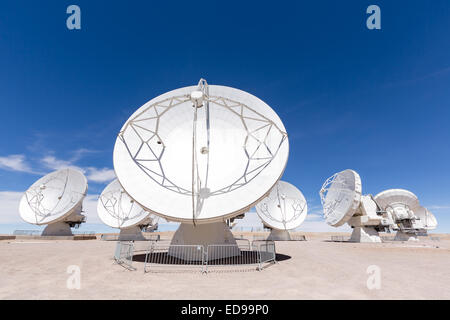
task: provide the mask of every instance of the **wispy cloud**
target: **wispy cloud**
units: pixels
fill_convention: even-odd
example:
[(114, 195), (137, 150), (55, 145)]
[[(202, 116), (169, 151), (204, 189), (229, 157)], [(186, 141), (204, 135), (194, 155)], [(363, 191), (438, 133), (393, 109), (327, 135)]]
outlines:
[(84, 172), (87, 176), (87, 179), (91, 181), (102, 183), (111, 181), (116, 178), (116, 177), (115, 173), (113, 169), (105, 168), (99, 168), (89, 167), (84, 170)]
[(48, 169), (57, 170), (69, 167), (79, 169), (77, 170), (83, 171), (80, 167), (73, 165), (72, 161), (57, 159), (56, 157), (52, 156), (45, 156), (45, 157), (41, 159), (41, 163)]
[(430, 206), (426, 206), (427, 209), (431, 210), (435, 210), (450, 209), (450, 205), (432, 205)]
[(11, 171), (25, 172), (30, 173), (34, 173), (34, 172), (28, 164), (24, 155), (20, 154), (13, 154), (15, 155), (11, 155), (0, 157), (0, 168)]
[(424, 74), (410, 79), (402, 80), (395, 82), (390, 82), (385, 84), (384, 87), (392, 87), (411, 84), (425, 80), (437, 77), (448, 74), (450, 73), (450, 67), (444, 67), (440, 69), (426, 74)]
[(73, 168), (78, 170), (84, 173), (89, 181), (103, 183), (111, 181), (116, 177), (113, 169), (107, 168), (85, 167), (87, 168), (80, 167), (75, 165), (74, 162), (79, 159), (83, 153), (88, 152), (87, 150), (80, 150), (75, 156), (75, 157), (69, 160), (65, 160), (59, 159), (52, 155), (45, 157), (41, 159), (42, 164), (48, 168), (54, 170), (58, 170), (64, 168)]
[(90, 182), (105, 183), (111, 181), (116, 178), (114, 170), (106, 167), (100, 168), (91, 166), (87, 167), (82, 167), (75, 164), (84, 154), (96, 152), (88, 149), (80, 149), (75, 151), (72, 157), (68, 160), (58, 158), (52, 154), (46, 155), (35, 162), (35, 165), (38, 169), (33, 168), (29, 165), (25, 155), (19, 154), (0, 157), (0, 169), (11, 171), (31, 173), (34, 174), (43, 174), (48, 173), (48, 170), (57, 170), (65, 168), (74, 168), (84, 173)]

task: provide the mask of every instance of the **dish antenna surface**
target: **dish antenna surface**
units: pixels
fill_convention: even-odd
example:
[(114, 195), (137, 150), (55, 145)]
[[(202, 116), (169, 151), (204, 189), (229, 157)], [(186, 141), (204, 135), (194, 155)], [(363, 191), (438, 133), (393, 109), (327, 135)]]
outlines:
[(331, 226), (338, 227), (346, 223), (350, 225), (353, 229), (350, 241), (357, 242), (382, 242), (378, 232), (385, 230), (393, 223), (388, 217), (380, 214), (376, 203), (373, 199), (371, 195), (362, 195), (362, 186), (359, 174), (353, 170), (348, 169), (337, 173), (327, 179), (320, 190), (320, 194), (325, 220)]
[(291, 184), (284, 181), (279, 181), (272, 189), (268, 196), (256, 205), (256, 211), (266, 227), (267, 226), (272, 229), (270, 234), (267, 240), (292, 240), (288, 231), (294, 229), (300, 226), (306, 218), (307, 212), (307, 202), (301, 191)]
[(88, 186), (86, 177), (79, 170), (69, 168), (56, 171), (48, 174), (36, 181), (22, 196), (19, 206), (19, 212), (22, 219), (29, 223), (37, 225), (48, 225), (41, 234), (44, 236), (72, 236), (71, 227), (77, 227), (87, 219), (82, 213), (82, 202), (87, 193)]
[(437, 222), (433, 214), (421, 205), (416, 195), (408, 190), (400, 189), (389, 189), (380, 193), (375, 196), (375, 200), (382, 210), (393, 220), (392, 229), (397, 231), (395, 240), (403, 241), (407, 240), (416, 241), (418, 235), (426, 235), (428, 230), (436, 229), (437, 225)]
[(278, 115), (263, 101), (246, 92), (225, 86), (209, 85), (202, 78), (197, 86), (185, 87), (165, 93), (151, 100), (138, 109), (126, 122), (119, 133), (114, 148), (114, 166), (117, 177), (126, 192), (144, 208), (170, 221), (182, 222), (172, 241), (177, 244), (198, 244), (201, 239), (203, 243), (235, 243), (231, 233), (224, 221), (246, 212), (263, 198), (281, 177), (287, 163), (289, 147), (286, 130)]
[(117, 179), (115, 179), (105, 188), (99, 197), (97, 205), (97, 212), (102, 222), (111, 227), (120, 229), (119, 240), (125, 241), (130, 240), (145, 240), (145, 238), (142, 234), (141, 230), (150, 226), (155, 226), (159, 219), (145, 210), (128, 195), (122, 187)]

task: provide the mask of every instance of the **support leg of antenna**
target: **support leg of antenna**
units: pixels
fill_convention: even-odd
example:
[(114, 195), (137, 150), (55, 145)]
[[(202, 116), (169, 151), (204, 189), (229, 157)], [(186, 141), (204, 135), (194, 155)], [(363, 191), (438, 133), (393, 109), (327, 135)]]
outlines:
[(350, 240), (350, 242), (361, 242), (365, 243), (382, 242), (378, 232), (374, 227), (366, 227), (360, 226), (362, 227), (354, 227), (353, 230)]
[(285, 230), (280, 230), (272, 229), (271, 232), (268, 237), (267, 240), (278, 241), (287, 241), (291, 240), (290, 234), (289, 231)]
[(41, 235), (42, 236), (73, 236), (73, 234), (70, 227), (68, 223), (62, 222), (54, 222), (56, 223), (51, 223), (46, 226)]

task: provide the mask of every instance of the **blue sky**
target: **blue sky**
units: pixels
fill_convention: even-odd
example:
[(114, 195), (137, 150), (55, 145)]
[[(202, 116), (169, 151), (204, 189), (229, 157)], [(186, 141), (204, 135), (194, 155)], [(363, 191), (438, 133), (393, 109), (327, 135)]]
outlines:
[[(290, 138), (290, 156), (284, 179), (298, 186), (305, 195), (313, 212), (320, 212), (319, 190), (324, 180), (335, 172), (348, 168), (356, 169), (361, 175), (364, 193), (375, 194), (387, 188), (406, 188), (417, 194), (422, 204), (429, 207), (439, 221), (438, 232), (450, 232), (450, 38), (450, 3), (446, 0), (424, 1), (213, 1), (179, 2), (171, 1), (1, 1), (0, 6), (0, 135), (0, 224), (21, 223), (13, 204), (18, 196), (42, 174), (65, 165), (79, 166), (89, 178), (89, 191), (92, 203), (113, 175), (112, 152), (117, 132), (134, 110), (155, 96), (175, 88), (196, 84), (202, 76), (210, 83), (236, 87), (254, 94), (269, 104), (283, 120)], [(76, 3), (81, 9), (81, 30), (70, 31), (66, 27), (66, 7)], [(376, 3), (381, 9), (381, 30), (367, 30), (365, 8)], [(89, 212), (89, 217), (95, 222), (95, 213)]]

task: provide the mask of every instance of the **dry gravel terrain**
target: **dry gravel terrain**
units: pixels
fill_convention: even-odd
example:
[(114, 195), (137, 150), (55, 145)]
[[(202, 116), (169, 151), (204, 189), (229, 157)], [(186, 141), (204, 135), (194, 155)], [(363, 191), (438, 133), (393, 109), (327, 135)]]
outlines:
[[(396, 243), (366, 244), (329, 242), (330, 233), (307, 234), (308, 241), (277, 242), (276, 246), (280, 261), (260, 271), (234, 272), (213, 272), (206, 275), (199, 273), (143, 273), (143, 262), (133, 262), (138, 270), (130, 271), (112, 262), (115, 245), (114, 241), (88, 240), (81, 241), (65, 240), (0, 240), (0, 299), (450, 299), (450, 239), (448, 235), (440, 235), (440, 241), (425, 240), (415, 243)], [(69, 265), (80, 266), (81, 289), (67, 289), (67, 281), (70, 275), (66, 272)], [(368, 266), (376, 266), (380, 272), (380, 289), (368, 289)]]

